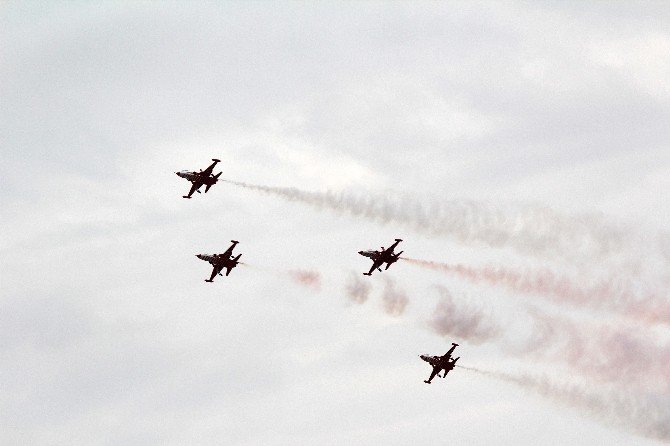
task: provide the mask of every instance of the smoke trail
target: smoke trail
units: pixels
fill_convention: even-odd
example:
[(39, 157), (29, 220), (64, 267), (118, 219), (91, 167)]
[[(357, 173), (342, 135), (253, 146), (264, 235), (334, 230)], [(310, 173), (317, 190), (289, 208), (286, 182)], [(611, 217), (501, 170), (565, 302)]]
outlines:
[(321, 287), (321, 277), (319, 272), (311, 270), (289, 270), (288, 273), (292, 280), (299, 284), (310, 287), (316, 291), (320, 291)]
[(651, 332), (637, 326), (629, 327), (614, 322), (602, 323), (576, 321), (530, 308), (527, 314), (529, 318), (506, 322), (505, 326), (519, 332), (530, 331), (527, 335), (516, 335), (512, 338), (505, 337), (501, 325), (495, 322), (492, 315), (475, 305), (455, 299), (446, 288), (436, 287), (442, 296), (427, 324), (439, 335), (468, 341), (475, 344), (494, 341), (509, 354), (521, 358), (541, 359), (554, 364), (562, 364), (569, 370), (605, 383), (616, 383), (631, 388), (670, 393), (670, 343), (657, 340)]
[(437, 288), (441, 295), (441, 300), (439, 301), (432, 317), (428, 322), (430, 327), (437, 333), (442, 336), (449, 336), (468, 340), (473, 343), (479, 344), (497, 337), (500, 333), (500, 329), (481, 309), (474, 306), (455, 302), (451, 294), (446, 288), (437, 286)]
[(456, 366), (461, 368), (512, 383), (558, 402), (580, 409), (603, 421), (616, 426), (623, 426), (648, 437), (666, 441), (670, 441), (670, 398), (666, 395), (661, 396), (636, 392), (625, 392), (614, 388), (598, 389), (591, 386), (587, 387), (583, 385), (554, 383), (545, 377), (536, 377), (522, 374), (517, 376), (505, 373), (482, 370), (474, 367)]
[(345, 288), (347, 297), (353, 301), (358, 304), (362, 304), (366, 302), (368, 298), (372, 288), (369, 281), (365, 281), (360, 277), (360, 273), (357, 273), (352, 271), (349, 276), (348, 281)]
[(395, 317), (400, 316), (404, 313), (409, 300), (404, 290), (398, 288), (392, 279), (385, 277), (385, 286), (382, 295), (382, 306), (385, 312), (390, 315)]
[(606, 308), (619, 311), (630, 317), (654, 323), (670, 323), (670, 303), (657, 294), (650, 293), (640, 298), (632, 289), (631, 285), (623, 281), (612, 279), (589, 286), (578, 286), (567, 277), (558, 275), (548, 270), (526, 271), (516, 271), (501, 267), (493, 267), (489, 266), (480, 268), (466, 266), (461, 264), (452, 264), (409, 258), (401, 258), (408, 262), (426, 268), (454, 275), (475, 283), (485, 283), (496, 286), (503, 286), (514, 292), (543, 295), (558, 303), (566, 303), (580, 307), (587, 305), (596, 309)]
[(468, 201), (435, 202), (427, 204), (405, 197), (394, 198), (378, 196), (328, 192), (311, 192), (293, 188), (272, 187), (227, 180), (221, 180), (230, 184), (322, 208), (330, 209), (351, 215), (363, 217), (376, 222), (400, 224), (424, 234), (448, 237), (463, 243), (485, 245), (498, 248), (509, 247), (521, 253), (577, 261), (600, 259), (615, 255), (620, 258), (622, 253), (632, 245), (639, 242), (628, 231), (605, 222), (600, 216), (590, 216), (568, 217), (548, 209), (516, 205), (509, 205), (504, 209), (480, 202)]
[(553, 315), (548, 315), (532, 309), (530, 313), (533, 318), (533, 333), (526, 341), (523, 349), (515, 354), (541, 356), (549, 360), (563, 362), (572, 370), (606, 383), (618, 383), (628, 388), (634, 388), (670, 394), (670, 344), (658, 340), (649, 332), (638, 327), (630, 328), (613, 323), (601, 324), (574, 321)]

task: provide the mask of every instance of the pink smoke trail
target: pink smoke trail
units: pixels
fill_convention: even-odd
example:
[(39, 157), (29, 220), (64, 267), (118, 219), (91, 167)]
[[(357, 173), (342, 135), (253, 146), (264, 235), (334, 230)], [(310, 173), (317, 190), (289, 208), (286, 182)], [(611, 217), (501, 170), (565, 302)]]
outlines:
[(498, 337), (501, 333), (500, 327), (492, 321), (492, 320), (481, 308), (461, 302), (456, 301), (445, 287), (436, 287), (442, 296), (427, 324), (437, 333), (442, 336), (448, 336), (460, 339), (465, 339), (475, 344), (480, 344)]
[(549, 314), (533, 308), (528, 311), (529, 320), (522, 322), (530, 331), (530, 335), (507, 338), (502, 328), (514, 324), (513, 320), (501, 325), (492, 313), (479, 306), (461, 299), (455, 299), (446, 288), (437, 286), (440, 297), (432, 316), (427, 322), (428, 326), (439, 335), (468, 341), (474, 344), (495, 342), (510, 355), (521, 358), (532, 357), (534, 362), (540, 359), (552, 364), (561, 364), (569, 370), (603, 383), (616, 384), (641, 390), (670, 394), (670, 342), (659, 340), (649, 331), (639, 327), (610, 322), (605, 323), (585, 321), (578, 322), (559, 315)]
[(347, 297), (357, 304), (363, 304), (368, 300), (372, 287), (369, 281), (365, 281), (360, 277), (360, 273), (351, 272), (345, 287)]
[(569, 368), (584, 376), (588, 376), (602, 383), (616, 383), (626, 387), (670, 394), (670, 343), (656, 339), (652, 333), (639, 327), (631, 327), (613, 323), (578, 322), (555, 315), (550, 315), (531, 309), (530, 314), (533, 319), (533, 334), (526, 341), (523, 349), (514, 353), (521, 356), (530, 355), (547, 359), (553, 362), (562, 362)]
[(311, 288), (316, 291), (320, 291), (321, 287), (321, 277), (319, 272), (311, 270), (289, 270), (288, 273), (292, 280), (297, 283)]
[(385, 286), (382, 295), (382, 307), (387, 314), (397, 317), (401, 316), (404, 312), (409, 302), (409, 300), (405, 291), (397, 287), (395, 283), (392, 279), (385, 277)]
[(401, 258), (408, 262), (426, 268), (454, 275), (474, 283), (485, 283), (496, 286), (501, 286), (515, 292), (541, 295), (559, 303), (566, 303), (576, 306), (588, 305), (593, 308), (600, 309), (604, 308), (615, 309), (630, 317), (652, 323), (670, 323), (670, 303), (659, 294), (650, 293), (641, 298), (627, 284), (614, 281), (605, 281), (589, 286), (579, 286), (566, 277), (562, 277), (548, 270), (526, 271), (516, 271), (502, 267), (493, 267), (489, 266), (480, 268), (472, 267), (460, 264), (452, 264), (409, 258)]

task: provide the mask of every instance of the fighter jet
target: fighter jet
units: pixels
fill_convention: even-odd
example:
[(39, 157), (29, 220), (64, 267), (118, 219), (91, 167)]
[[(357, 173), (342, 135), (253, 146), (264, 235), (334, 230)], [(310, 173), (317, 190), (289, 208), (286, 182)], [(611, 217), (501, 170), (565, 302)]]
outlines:
[(228, 276), (232, 269), (238, 265), (241, 254), (239, 254), (235, 257), (232, 256), (232, 252), (234, 248), (239, 242), (231, 239), (232, 245), (222, 254), (215, 254), (211, 255), (207, 254), (198, 254), (195, 256), (202, 260), (207, 261), (214, 267), (210, 278), (204, 281), (211, 283), (217, 274), (222, 275), (221, 270), (226, 269), (226, 276)]
[(446, 354), (442, 356), (418, 355), (421, 359), (429, 363), (433, 368), (432, 372), (428, 380), (424, 380), (424, 382), (430, 384), (433, 378), (436, 376), (440, 377), (440, 371), (444, 370), (443, 378), (446, 377), (447, 373), (455, 367), (456, 361), (461, 358), (459, 357), (452, 359), (451, 355), (458, 344), (452, 342), (452, 346)]
[(369, 272), (362, 274), (370, 276), (375, 269), (381, 272), (382, 271), (380, 267), (385, 263), (387, 264), (385, 270), (389, 268), (391, 264), (395, 263), (403, 252), (395, 253), (393, 252), (395, 248), (402, 239), (398, 239), (396, 238), (394, 243), (386, 250), (382, 245), (381, 250), (358, 251), (358, 253), (363, 256), (368, 257), (374, 262)]
[(216, 175), (212, 174), (214, 168), (220, 160), (216, 159), (212, 159), (213, 163), (203, 171), (202, 169), (198, 172), (185, 170), (175, 173), (179, 176), (186, 179), (192, 183), (192, 187), (187, 195), (182, 197), (190, 199), (193, 193), (196, 192), (200, 193), (200, 188), (204, 185), (206, 186), (205, 193), (209, 190), (211, 186), (217, 183), (218, 179), (222, 172), (220, 172)]

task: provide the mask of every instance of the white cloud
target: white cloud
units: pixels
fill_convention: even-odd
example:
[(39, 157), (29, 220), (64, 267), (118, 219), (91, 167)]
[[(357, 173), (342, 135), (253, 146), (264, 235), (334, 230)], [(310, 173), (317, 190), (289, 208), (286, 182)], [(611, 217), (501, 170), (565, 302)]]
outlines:
[[(595, 444), (649, 444), (646, 439), (598, 424), (502, 384), (461, 373), (428, 387), (420, 383), (428, 369), (415, 355), (444, 348), (445, 341), (411, 322), (430, 316), (436, 297), (426, 292), (426, 283), (441, 280), (499, 311), (491, 313), (503, 321), (519, 311), (519, 301), (504, 293), (396, 265), (387, 272), (411, 298), (404, 319), (384, 316), (374, 292), (365, 305), (349, 306), (341, 288), (351, 270), (367, 263), (355, 252), (402, 235), (407, 252), (439, 261), (534, 263), (533, 259), (509, 251), (473, 247), (313, 209), (220, 184), (190, 201), (179, 198), (189, 186), (174, 171), (204, 168), (212, 157), (220, 158), (224, 178), (280, 186), (426, 196), (427, 202), (449, 199), (483, 200), (501, 205), (529, 200), (567, 215), (595, 212), (616, 226), (623, 218), (648, 240), (664, 239), (654, 231), (666, 227), (668, 108), (668, 46), (666, 5), (475, 3), (370, 3), (334, 4), (171, 4), (3, 5), (0, 30), (4, 57), (0, 72), (1, 191), (1, 316), (3, 386), (0, 443), (221, 444), (408, 443), (450, 438), (469, 444)], [(239, 250), (250, 265), (211, 285), (203, 282), (210, 268), (193, 254), (224, 249), (231, 238), (240, 240)], [(320, 294), (292, 284), (282, 271), (292, 268), (320, 268), (324, 278)], [(462, 344), (463, 361), (505, 365), (505, 359), (494, 346)], [(504, 326), (510, 338), (524, 330)]]

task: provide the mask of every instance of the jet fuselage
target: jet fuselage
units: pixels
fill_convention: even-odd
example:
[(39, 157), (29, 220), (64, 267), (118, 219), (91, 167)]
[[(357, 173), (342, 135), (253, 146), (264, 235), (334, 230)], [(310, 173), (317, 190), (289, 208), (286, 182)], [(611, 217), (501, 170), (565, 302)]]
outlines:
[(188, 180), (193, 183), (198, 182), (202, 183), (204, 185), (212, 185), (218, 182), (218, 178), (213, 175), (209, 174), (203, 175), (203, 173), (184, 170), (185, 171), (176, 172), (177, 175)]

